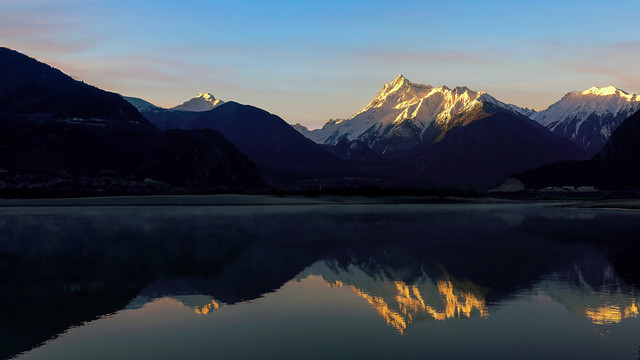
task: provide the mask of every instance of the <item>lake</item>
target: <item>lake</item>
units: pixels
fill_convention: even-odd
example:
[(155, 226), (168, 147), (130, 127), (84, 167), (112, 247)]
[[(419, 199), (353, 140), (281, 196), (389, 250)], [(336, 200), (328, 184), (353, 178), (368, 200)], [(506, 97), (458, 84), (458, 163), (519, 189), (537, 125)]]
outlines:
[(0, 358), (31, 359), (318, 359), (337, 358), (398, 359), (466, 359), (470, 358), (519, 359), (635, 359), (640, 345), (640, 266), (636, 265), (640, 249), (640, 210), (578, 209), (540, 203), (476, 204), (341, 204), (301, 202), (295, 205), (37, 206), (0, 207)]

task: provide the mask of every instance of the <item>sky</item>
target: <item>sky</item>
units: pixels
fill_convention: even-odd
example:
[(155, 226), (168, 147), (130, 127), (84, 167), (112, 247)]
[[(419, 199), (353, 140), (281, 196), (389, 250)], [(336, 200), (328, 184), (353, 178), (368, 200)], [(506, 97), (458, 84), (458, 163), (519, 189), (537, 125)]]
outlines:
[(329, 118), (348, 118), (363, 108), (385, 84), (401, 73), (412, 82), (437, 86), (467, 86), (472, 89), (485, 91), (504, 102), (542, 110), (570, 91), (612, 85), (629, 92), (640, 93), (640, 30), (637, 20), (640, 9), (640, 1), (541, 0), (533, 1), (377, 1), (261, 1), (33, 0), (0, 0), (0, 45), (17, 50), (60, 69), (75, 78), (107, 90), (142, 98), (162, 107), (176, 106), (202, 92), (210, 92), (218, 98), (257, 106), (280, 116), (290, 123), (301, 123), (311, 128), (321, 127)]

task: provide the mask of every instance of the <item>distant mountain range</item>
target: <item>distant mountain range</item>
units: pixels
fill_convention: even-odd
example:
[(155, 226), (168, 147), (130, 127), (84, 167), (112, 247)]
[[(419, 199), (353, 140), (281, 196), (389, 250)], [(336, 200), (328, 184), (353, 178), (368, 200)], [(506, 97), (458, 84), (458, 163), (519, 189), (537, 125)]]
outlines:
[[(350, 118), (329, 120), (321, 129), (311, 130), (299, 124), (293, 125), (299, 132), (320, 144), (339, 157), (363, 162), (390, 161), (395, 174), (405, 172), (436, 182), (489, 184), (503, 176), (563, 160), (584, 160), (600, 152), (619, 125), (640, 108), (640, 95), (630, 94), (612, 86), (571, 92), (545, 110), (539, 112), (505, 103), (482, 91), (474, 91), (464, 87), (453, 88), (416, 84), (399, 75), (385, 86), (365, 108)], [(549, 134), (549, 132), (572, 142), (578, 149)], [(534, 122), (549, 130), (543, 132)]]
[[(432, 141), (434, 137), (440, 137), (450, 126), (451, 121), (456, 115), (467, 113), (480, 103), (495, 106), (501, 111), (528, 117), (555, 133), (574, 142), (591, 157), (600, 151), (613, 132), (621, 122), (640, 108), (640, 95), (630, 94), (612, 86), (600, 88), (595, 86), (587, 90), (571, 92), (545, 110), (538, 112), (502, 102), (482, 91), (473, 91), (465, 87), (458, 87), (451, 89), (445, 86), (437, 87), (412, 83), (403, 76), (399, 74), (393, 81), (387, 84), (363, 110), (348, 119), (331, 119), (320, 129), (311, 130), (297, 123), (294, 127), (303, 134), (318, 143), (328, 145), (344, 144), (338, 148), (344, 148), (345, 141), (364, 144), (379, 154), (392, 155), (395, 151), (410, 148), (419, 143)], [(362, 156), (358, 153), (338, 151), (343, 156)]]
[(292, 172), (309, 171), (314, 178), (345, 173), (339, 170), (350, 167), (351, 174), (372, 178), (399, 179), (391, 181), (425, 181), (430, 184), (446, 183), (451, 185), (470, 184), (477, 186), (495, 185), (508, 175), (559, 160), (585, 158), (581, 151), (568, 141), (554, 135), (525, 116), (530, 110), (503, 103), (487, 94), (459, 87), (452, 90), (445, 87), (436, 88), (412, 83), (401, 75), (388, 84), (363, 111), (349, 120), (331, 122), (319, 131), (307, 131), (305, 135), (324, 136), (325, 143), (315, 144), (299, 134), (304, 128), (299, 125), (292, 127), (280, 118), (257, 108), (230, 102), (204, 112), (191, 112), (151, 107), (141, 102), (141, 113), (160, 129), (198, 129), (207, 128), (219, 131), (260, 167), (263, 174), (271, 174), (274, 170)]
[[(542, 126), (561, 122), (550, 120), (560, 112), (547, 110), (537, 113), (532, 110), (505, 103), (482, 91), (474, 91), (464, 87), (449, 88), (415, 84), (400, 75), (382, 89), (362, 111), (347, 120), (331, 120), (321, 129), (310, 131), (300, 124), (291, 127), (278, 117), (258, 108), (232, 102), (226, 103), (209, 94), (199, 94), (182, 105), (169, 109), (161, 108), (139, 98), (126, 98), (149, 120), (160, 129), (211, 129), (219, 131), (260, 167), (274, 185), (292, 176), (299, 180), (301, 170), (307, 179), (344, 174), (346, 168), (351, 167), (351, 173), (361, 175), (363, 167), (367, 172), (366, 176), (420, 180), (432, 184), (474, 184), (478, 186), (492, 186), (509, 175), (562, 160), (582, 160), (589, 155), (560, 137), (555, 136), (530, 119), (535, 118)], [(593, 88), (582, 96), (584, 101), (592, 100), (590, 109), (594, 114), (602, 107), (596, 100), (627, 93)], [(566, 115), (577, 108), (585, 110), (584, 106), (560, 106), (565, 110), (563, 119), (577, 117)], [(316, 145), (298, 136), (297, 131), (321, 144)], [(608, 114), (616, 111), (610, 98), (603, 102), (609, 105)], [(616, 112), (622, 114), (626, 107)], [(549, 109), (560, 107), (556, 104)]]
[(0, 155), (0, 188), (5, 196), (76, 196), (80, 195), (210, 191), (259, 188), (262, 182), (255, 166), (217, 131), (159, 131), (130, 104), (117, 94), (107, 92), (75, 80), (56, 69), (10, 49), (0, 47), (0, 141), (2, 148)]
[[(485, 92), (462, 87), (451, 88), (417, 84), (400, 75), (384, 86), (364, 109), (348, 119), (330, 120), (320, 129), (310, 130), (299, 124), (292, 126), (276, 115), (252, 106), (218, 100), (210, 93), (201, 93), (180, 105), (166, 109), (140, 98), (122, 97), (72, 79), (58, 70), (12, 50), (0, 47), (0, 136), (4, 150), (0, 155), (0, 186), (7, 196), (32, 196), (36, 193), (66, 195), (88, 193), (209, 192), (218, 189), (255, 189), (264, 186), (263, 179), (272, 186), (298, 189), (332, 187), (427, 187), (440, 186), (484, 189), (495, 186), (511, 175), (526, 187), (555, 186), (567, 183), (588, 184), (604, 188), (615, 186), (633, 187), (640, 166), (635, 159), (637, 136), (633, 123), (640, 105), (640, 97), (609, 86), (570, 93), (544, 111), (539, 112), (503, 102)], [(611, 181), (612, 174), (617, 174), (619, 180)], [(592, 161), (580, 162), (596, 154)]]

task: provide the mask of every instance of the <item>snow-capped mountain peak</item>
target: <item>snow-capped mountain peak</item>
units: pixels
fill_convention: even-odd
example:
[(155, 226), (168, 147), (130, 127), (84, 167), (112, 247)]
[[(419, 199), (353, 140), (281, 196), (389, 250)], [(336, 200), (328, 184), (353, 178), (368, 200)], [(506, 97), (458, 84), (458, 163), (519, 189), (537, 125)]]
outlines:
[(210, 93), (198, 93), (196, 97), (197, 98), (202, 98), (206, 101), (213, 102), (217, 99)]
[(413, 138), (402, 146), (409, 146), (416, 138), (422, 138), (422, 133), (432, 124), (442, 127), (451, 119), (458, 114), (475, 108), (483, 103), (488, 103), (512, 112), (524, 113), (525, 109), (510, 105), (504, 104), (483, 91), (475, 91), (463, 86), (459, 86), (452, 89), (446, 86), (435, 87), (431, 85), (424, 85), (411, 82), (400, 73), (390, 82), (384, 85), (369, 104), (349, 119), (329, 121), (323, 128), (303, 133), (317, 143), (334, 145), (344, 138), (350, 140), (366, 138), (366, 142), (371, 146), (384, 137), (409, 136)]
[(415, 84), (406, 79), (401, 73), (392, 81), (384, 85), (382, 89), (367, 106), (356, 115), (365, 112), (370, 109), (387, 107), (398, 108), (411, 104), (420, 98), (425, 96), (433, 87), (429, 85), (423, 85)]
[(187, 101), (182, 104), (172, 108), (170, 110), (189, 111), (198, 112), (203, 111), (207, 111), (212, 109), (224, 103), (224, 101), (217, 99), (210, 93), (198, 93), (197, 96)]
[(559, 101), (553, 104), (547, 109), (532, 115), (531, 118), (545, 126), (554, 124), (557, 126), (564, 119), (578, 117), (587, 117), (592, 114), (601, 115), (610, 114), (615, 116), (622, 111), (625, 112), (631, 107), (636, 108), (640, 103), (640, 95), (630, 94), (613, 86), (603, 87), (594, 86), (584, 91), (574, 91), (567, 94)]
[(545, 110), (532, 114), (531, 118), (552, 131), (573, 141), (592, 154), (597, 153), (620, 123), (640, 108), (640, 95), (629, 93), (614, 86), (600, 87), (594, 86), (586, 90), (571, 92)]
[(394, 86), (398, 84), (401, 84), (407, 81), (407, 80), (404, 76), (404, 75), (400, 73), (400, 74), (397, 75), (392, 82), (388, 84)]
[(484, 92), (471, 90), (466, 87), (456, 87), (452, 90), (446, 86), (435, 87), (431, 85), (425, 85), (413, 83), (400, 74), (391, 82), (384, 85), (382, 89), (366, 107), (350, 119), (355, 119), (358, 115), (369, 112), (388, 113), (380, 122), (385, 124), (402, 122), (407, 119), (415, 119), (420, 122), (426, 124), (435, 120), (441, 122), (458, 112), (485, 94)]

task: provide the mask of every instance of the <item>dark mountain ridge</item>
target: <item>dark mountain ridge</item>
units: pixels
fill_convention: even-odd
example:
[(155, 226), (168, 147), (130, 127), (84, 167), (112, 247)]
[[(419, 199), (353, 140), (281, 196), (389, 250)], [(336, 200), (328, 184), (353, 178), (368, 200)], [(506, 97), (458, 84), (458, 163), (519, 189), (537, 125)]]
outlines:
[(458, 125), (445, 132), (434, 143), (417, 150), (412, 159), (428, 177), (435, 177), (449, 182), (472, 183), (489, 186), (497, 183), (513, 172), (526, 170), (538, 166), (565, 159), (584, 159), (584, 154), (575, 145), (555, 135), (536, 123), (526, 118), (503, 112), (494, 112)]
[(304, 179), (312, 179), (324, 177), (339, 177), (353, 172), (347, 164), (298, 132), (281, 118), (257, 107), (230, 101), (216, 107), (209, 111), (197, 112), (151, 109), (142, 111), (144, 116), (161, 129), (212, 129), (220, 132), (243, 153), (249, 157), (260, 169), (262, 174), (274, 184), (297, 182)]
[(256, 167), (220, 134), (214, 131), (170, 132), (163, 133), (146, 120), (134, 107), (117, 94), (107, 92), (75, 80), (56, 69), (20, 53), (6, 48), (0, 48), (0, 192), (5, 196), (65, 196), (178, 192), (203, 192), (253, 189), (263, 185)]
[(108, 92), (76, 80), (56, 69), (18, 52), (7, 48), (0, 48), (0, 105), (0, 112), (19, 114), (45, 114), (57, 119), (68, 119), (78, 121), (98, 121), (102, 122), (111, 121), (143, 126), (151, 128), (150, 123), (130, 104), (122, 98), (119, 94)]
[(538, 189), (549, 187), (576, 186), (592, 186), (599, 189), (637, 189), (640, 185), (640, 135), (640, 111), (637, 111), (627, 119), (612, 133), (611, 137), (602, 150), (591, 159), (584, 161), (564, 161), (533, 169), (513, 176), (520, 181), (528, 188)]

